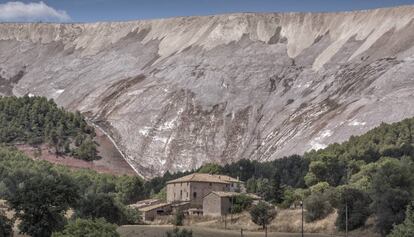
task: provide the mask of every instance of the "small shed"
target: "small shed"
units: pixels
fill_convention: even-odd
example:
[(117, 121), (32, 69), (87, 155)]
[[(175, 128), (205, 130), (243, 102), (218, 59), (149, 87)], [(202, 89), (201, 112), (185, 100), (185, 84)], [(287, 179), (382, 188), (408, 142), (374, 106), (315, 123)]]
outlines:
[(231, 198), (235, 196), (240, 195), (240, 193), (234, 192), (229, 192), (213, 191), (208, 194), (208, 195), (204, 197), (203, 202), (203, 215), (206, 216), (222, 216), (227, 214), (230, 213), (231, 207)]
[(138, 209), (142, 214), (143, 220), (144, 221), (153, 221), (156, 217), (157, 216), (164, 215), (168, 215), (171, 213), (172, 209), (171, 204), (167, 203), (160, 203), (154, 205), (148, 206)]

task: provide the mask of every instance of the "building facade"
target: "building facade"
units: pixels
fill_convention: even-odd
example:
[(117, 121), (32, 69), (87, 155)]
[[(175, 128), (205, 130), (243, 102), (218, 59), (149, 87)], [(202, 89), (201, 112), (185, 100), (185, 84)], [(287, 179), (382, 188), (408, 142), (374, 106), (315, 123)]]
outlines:
[(234, 189), (241, 189), (243, 183), (240, 181), (231, 177), (223, 175), (217, 175), (207, 174), (196, 173), (174, 180), (167, 182), (167, 202), (170, 203), (185, 202), (189, 202), (192, 208), (203, 208), (203, 198), (209, 194), (213, 191), (231, 191)]
[(216, 192), (214, 191), (209, 194), (203, 199), (203, 215), (206, 216), (211, 216), (215, 217), (219, 216), (223, 216), (231, 212), (231, 198), (236, 195), (237, 194), (235, 194), (231, 192)]

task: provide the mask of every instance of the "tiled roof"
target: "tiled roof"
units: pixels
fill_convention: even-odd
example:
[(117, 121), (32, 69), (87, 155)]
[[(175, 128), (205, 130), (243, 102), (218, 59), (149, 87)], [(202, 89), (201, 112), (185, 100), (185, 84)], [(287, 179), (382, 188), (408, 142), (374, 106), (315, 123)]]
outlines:
[(262, 198), (254, 194), (250, 193), (242, 193), (234, 192), (218, 191), (213, 191), (209, 193), (211, 194), (212, 193), (220, 197), (232, 197), (240, 195), (245, 195), (255, 200), (261, 200)]
[(131, 204), (128, 206), (135, 208), (142, 208), (152, 205), (157, 204), (162, 202), (158, 199), (145, 199), (147, 200), (143, 200), (136, 202), (138, 203), (132, 204)]
[(241, 193), (233, 192), (217, 191), (212, 191), (211, 193), (215, 194), (220, 197), (232, 197), (236, 196), (241, 195)]
[(167, 184), (171, 183), (190, 182), (203, 182), (222, 183), (228, 184), (231, 183), (238, 183), (242, 182), (238, 180), (226, 175), (216, 175), (201, 173), (194, 173), (189, 175), (167, 182)]
[(142, 208), (139, 209), (139, 211), (144, 212), (150, 211), (155, 209), (160, 208), (171, 205), (172, 204), (166, 203), (160, 203), (158, 204), (157, 204), (149, 206)]

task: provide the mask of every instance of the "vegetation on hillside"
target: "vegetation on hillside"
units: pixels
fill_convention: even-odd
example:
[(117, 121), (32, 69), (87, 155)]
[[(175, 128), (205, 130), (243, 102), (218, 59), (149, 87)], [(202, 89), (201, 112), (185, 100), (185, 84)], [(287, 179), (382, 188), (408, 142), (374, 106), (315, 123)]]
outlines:
[[(92, 219), (103, 218), (110, 223), (119, 224), (137, 223), (139, 214), (125, 205), (144, 197), (136, 194), (143, 191), (143, 183), (138, 177), (120, 176), (115, 176), (107, 174), (101, 174), (91, 170), (70, 170), (66, 167), (53, 165), (45, 161), (35, 161), (29, 158), (19, 151), (10, 147), (0, 147), (0, 199), (7, 199), (7, 204), (16, 212), (16, 217), (20, 218), (19, 230), (23, 233), (33, 236), (49, 236), (54, 232), (62, 231), (68, 220), (64, 215), (69, 208), (73, 209), (75, 213), (73, 217), (88, 218)], [(133, 184), (131, 188), (124, 187)]]
[(101, 158), (97, 154), (96, 145), (93, 139), (95, 135), (94, 128), (88, 125), (82, 115), (78, 112), (73, 113), (66, 111), (62, 108), (59, 108), (53, 100), (49, 100), (44, 97), (31, 97), (26, 96), (22, 97), (0, 97), (0, 143), (16, 144), (17, 143), (27, 143), (35, 146), (46, 143), (52, 146), (56, 155), (65, 154), (71, 155), (76, 158), (89, 161)]
[[(306, 210), (306, 220), (310, 222), (323, 218), (332, 212), (334, 208), (338, 210), (338, 217), (336, 224), (340, 231), (345, 229), (345, 210), (348, 210), (348, 226), (350, 230), (362, 227), (369, 216), (374, 216), (376, 229), (383, 237), (389, 234), (395, 225), (401, 224), (406, 218), (406, 208), (414, 199), (414, 118), (391, 124), (383, 124), (361, 136), (353, 136), (347, 141), (341, 144), (331, 144), (325, 149), (309, 151), (302, 156), (295, 155), (273, 161), (260, 163), (256, 161), (243, 160), (223, 166), (208, 164), (202, 167), (197, 171), (208, 173), (219, 173), (237, 177), (246, 182), (247, 190), (262, 196), (265, 200), (284, 207), (297, 206), (303, 201)], [(168, 179), (171, 175), (167, 173), (164, 177)]]
[[(370, 216), (374, 216), (376, 229), (383, 237), (392, 232), (392, 236), (404, 236), (398, 234), (411, 230), (412, 208), (407, 208), (414, 200), (414, 118), (391, 124), (383, 124), (361, 136), (354, 136), (342, 144), (331, 144), (325, 149), (309, 151), (302, 156), (294, 155), (273, 161), (260, 163), (256, 161), (243, 160), (222, 166), (215, 164), (209, 164), (190, 172), (167, 173), (144, 183), (139, 177), (117, 176), (101, 174), (88, 170), (73, 171), (61, 166), (55, 166), (43, 161), (33, 161), (12, 147), (0, 146), (0, 198), (7, 200), (9, 205), (17, 211), (16, 216), (21, 219), (20, 230), (34, 236), (50, 236), (52, 232), (61, 231), (68, 222), (64, 215), (69, 208), (74, 209), (74, 218), (85, 218), (90, 219), (103, 218), (109, 222), (117, 224), (131, 223), (137, 221), (137, 213), (129, 209), (125, 205), (152, 196), (165, 197), (165, 182), (195, 172), (218, 173), (240, 178), (245, 183), (248, 191), (262, 196), (266, 201), (283, 207), (298, 206), (303, 202), (306, 210), (306, 220), (310, 222), (323, 218), (336, 209), (338, 213), (336, 224), (339, 231), (345, 228), (346, 214), (348, 214), (348, 226), (350, 230), (362, 227)], [(96, 151), (92, 141), (94, 133), (79, 113), (70, 113), (58, 108), (54, 102), (39, 97), (31, 98), (27, 97), (17, 98), (0, 98), (0, 142), (11, 144), (19, 142), (28, 142), (32, 144), (48, 143), (54, 146), (57, 152), (67, 152), (84, 159), (95, 159)], [(250, 206), (251, 200), (240, 196), (231, 212), (238, 212)]]

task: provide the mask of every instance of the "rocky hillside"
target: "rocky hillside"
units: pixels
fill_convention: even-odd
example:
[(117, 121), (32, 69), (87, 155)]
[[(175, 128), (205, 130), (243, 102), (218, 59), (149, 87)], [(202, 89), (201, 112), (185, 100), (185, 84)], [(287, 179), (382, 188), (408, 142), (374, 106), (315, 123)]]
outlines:
[(354, 134), (360, 134), (381, 123), (397, 121), (414, 115), (414, 6), (341, 13), (300, 13), (238, 14), (110, 23), (76, 24), (0, 24), (0, 90), (3, 95), (40, 95), (55, 99), (57, 103), (73, 110), (80, 110), (110, 135), (126, 156), (129, 163), (140, 173), (148, 177), (170, 170), (182, 170), (196, 167), (207, 161), (228, 162), (243, 158), (268, 160), (325, 146), (329, 143), (342, 141)]

